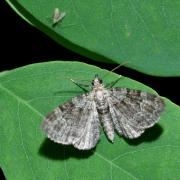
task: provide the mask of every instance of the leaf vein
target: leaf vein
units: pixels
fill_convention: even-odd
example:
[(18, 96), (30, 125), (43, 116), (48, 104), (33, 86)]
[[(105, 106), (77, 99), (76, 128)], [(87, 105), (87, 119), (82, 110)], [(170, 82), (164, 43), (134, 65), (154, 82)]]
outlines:
[(155, 37), (154, 33), (152, 32), (145, 21), (143, 17), (138, 11), (135, 6), (132, 0), (128, 0), (129, 4), (130, 4), (132, 9), (133, 9), (134, 12), (140, 20), (144, 26), (146, 30), (150, 35), (152, 39), (157, 46), (158, 48), (159, 46), (159, 45), (156, 38)]
[(113, 0), (110, 0), (110, 19), (112, 31), (115, 32), (112, 34), (116, 37), (114, 37), (116, 42), (117, 42), (118, 45), (120, 50), (121, 54), (123, 53), (120, 48), (121, 48), (121, 42), (120, 42), (118, 34), (114, 25), (113, 16)]
[(106, 158), (100, 154), (96, 152), (95, 151), (95, 155), (96, 155), (111, 165), (117, 168), (123, 172), (124, 173), (137, 180), (139, 178), (136, 177), (132, 174), (127, 171), (118, 165), (111, 161)]
[(124, 157), (124, 156), (128, 156), (127, 155), (136, 153), (147, 150), (152, 150), (160, 148), (169, 147), (180, 148), (180, 146), (168, 145), (158, 145), (160, 146), (156, 146), (148, 148), (144, 148), (134, 151), (130, 151), (122, 154), (111, 160), (113, 161), (118, 160)]
[(89, 33), (86, 27), (85, 27), (79, 14), (73, 1), (74, 0), (71, 0), (74, 11), (80, 22), (80, 25), (83, 31), (88, 35), (89, 35)]
[(17, 115), (18, 119), (18, 124), (20, 135), (20, 139), (22, 148), (24, 152), (25, 156), (30, 168), (32, 175), (33, 179), (37, 179), (35, 177), (35, 175), (31, 162), (25, 147), (23, 137), (21, 125), (21, 120), (19, 112), (20, 110), (20, 102), (18, 101)]
[(38, 111), (26, 101), (22, 98), (18, 96), (13, 92), (7, 88), (3, 86), (0, 84), (0, 89), (1, 89), (7, 93), (8, 94), (12, 96), (20, 102), (21, 102), (29, 108), (39, 116), (42, 118), (44, 118), (43, 114), (42, 114)]

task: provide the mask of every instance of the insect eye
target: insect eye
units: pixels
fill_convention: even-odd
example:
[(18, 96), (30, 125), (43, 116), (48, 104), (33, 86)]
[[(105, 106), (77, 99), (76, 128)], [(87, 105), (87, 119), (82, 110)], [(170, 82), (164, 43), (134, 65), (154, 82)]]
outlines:
[(102, 79), (99, 79), (100, 84), (102, 84)]
[(94, 87), (94, 81), (93, 81), (91, 83)]

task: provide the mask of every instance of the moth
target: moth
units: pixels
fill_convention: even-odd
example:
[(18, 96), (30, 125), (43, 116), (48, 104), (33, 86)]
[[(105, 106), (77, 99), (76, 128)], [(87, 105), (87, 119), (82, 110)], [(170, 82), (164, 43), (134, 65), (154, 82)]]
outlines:
[[(164, 102), (159, 96), (139, 90), (117, 87), (113, 87), (116, 82), (120, 79), (118, 79), (105, 86), (103, 85), (102, 78), (101, 80), (97, 74), (91, 84), (92, 91), (84, 93), (59, 106), (55, 109), (43, 120), (42, 127), (48, 138), (55, 142), (65, 145), (72, 145), (80, 150), (88, 150), (94, 148), (98, 142), (100, 138), (100, 126), (102, 126), (105, 133), (108, 139), (112, 142), (114, 141), (115, 131), (126, 138), (131, 138), (129, 139), (137, 138), (148, 128), (152, 127), (156, 123), (159, 121), (161, 112), (164, 110)], [(81, 85), (72, 80), (76, 85), (81, 86)]]
[(58, 22), (62, 20), (66, 14), (65, 12), (60, 12), (59, 8), (55, 8), (52, 19), (53, 23), (53, 26), (55, 26)]

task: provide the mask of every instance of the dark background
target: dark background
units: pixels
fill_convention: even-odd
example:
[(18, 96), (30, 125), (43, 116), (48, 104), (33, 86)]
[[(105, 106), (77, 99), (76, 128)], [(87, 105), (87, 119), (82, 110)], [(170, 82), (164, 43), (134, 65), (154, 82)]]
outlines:
[[(98, 66), (105, 69), (112, 70), (116, 65), (105, 64), (94, 61), (73, 52), (65, 48), (58, 44), (53, 40), (43, 33), (27, 23), (11, 9), (7, 3), (3, 0), (4, 1), (0, 1), (0, 45), (1, 43), (0, 52), (0, 71), (8, 70), (23, 66), (28, 64), (52, 60), (68, 60), (81, 61)], [(180, 103), (180, 78), (170, 78), (154, 77), (146, 75), (124, 67), (122, 67), (116, 71), (123, 75), (143, 83), (144, 84), (151, 87), (159, 93), (159, 95), (164, 96), (168, 98), (175, 103), (179, 105)]]

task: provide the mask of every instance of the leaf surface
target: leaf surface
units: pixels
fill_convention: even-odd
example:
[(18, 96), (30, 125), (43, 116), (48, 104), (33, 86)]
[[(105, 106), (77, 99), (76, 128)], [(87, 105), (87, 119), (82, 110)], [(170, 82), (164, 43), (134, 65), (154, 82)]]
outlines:
[[(141, 1), (133, 0), (121, 1), (123, 0), (115, 1), (111, 0), (107, 1), (89, 0), (85, 1), (81, 0), (76, 1), (70, 0), (59, 0), (47, 1), (43, 0), (39, 1), (35, 0), (31, 1), (27, 0), (19, 0), (18, 2), (13, 0), (6, 0), (17, 13), (27, 21), (45, 33), (64, 46), (90, 58), (96, 60), (120, 64), (126, 61), (130, 62), (126, 66), (141, 72), (158, 76), (180, 76), (180, 30), (179, 25), (180, 13), (180, 5), (179, 0), (174, 0), (173, 2), (170, 0), (163, 1), (159, 0)], [(66, 12), (65, 18), (55, 27), (52, 26), (52, 16), (55, 8), (59, 8), (61, 11)]]
[[(70, 146), (59, 145), (47, 139), (40, 128), (40, 126), (45, 115), (59, 105), (82, 93), (81, 89), (71, 82), (68, 78), (88, 80), (90, 83), (96, 73), (103, 77), (108, 71), (87, 64), (75, 62), (53, 62), (34, 64), (3, 73), (0, 77), (0, 105), (1, 109), (0, 118), (0, 139), (1, 143), (0, 150), (0, 165), (4, 172), (7, 179), (19, 180), (30, 179), (94, 179), (146, 179), (150, 176), (153, 179), (180, 179), (180, 153), (179, 149), (180, 145), (180, 108), (164, 97), (166, 106), (159, 123), (152, 128), (147, 130), (140, 138), (132, 140), (126, 140), (116, 135), (114, 144), (111, 144), (106, 138), (103, 132), (101, 132), (101, 140), (93, 151), (79, 151)], [(116, 86), (121, 87), (127, 87), (155, 93), (155, 91), (144, 85), (123, 76)], [(119, 77), (117, 74), (111, 73), (103, 80), (105, 84)]]

